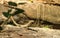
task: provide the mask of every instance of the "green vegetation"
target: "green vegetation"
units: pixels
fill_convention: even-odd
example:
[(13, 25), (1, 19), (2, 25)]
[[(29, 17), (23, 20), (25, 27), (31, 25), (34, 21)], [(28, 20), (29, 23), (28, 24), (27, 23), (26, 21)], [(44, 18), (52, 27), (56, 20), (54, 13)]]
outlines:
[(14, 2), (10, 2), (12, 1), (8, 2), (9, 5), (13, 6), (17, 6), (18, 5)]
[[(3, 28), (2, 26), (4, 26), (5, 24), (7, 24), (8, 21), (9, 21), (9, 19), (12, 19), (11, 17), (13, 17), (13, 16), (24, 12), (24, 11), (23, 9), (19, 9), (19, 8), (11, 8), (11, 9), (7, 10), (7, 12), (3, 12), (3, 15), (8, 18), (8, 19), (6, 19), (1, 25), (0, 30), (2, 30)], [(11, 6), (17, 6), (17, 4), (13, 2), (8, 2), (10, 6), (11, 5)], [(11, 11), (15, 12), (13, 14), (10, 14)], [(12, 9), (15, 9), (16, 11), (13, 11)], [(13, 22), (11, 21), (11, 25)], [(9, 8), (10, 8), (10, 7)], [(13, 19), (14, 20), (14, 19)]]

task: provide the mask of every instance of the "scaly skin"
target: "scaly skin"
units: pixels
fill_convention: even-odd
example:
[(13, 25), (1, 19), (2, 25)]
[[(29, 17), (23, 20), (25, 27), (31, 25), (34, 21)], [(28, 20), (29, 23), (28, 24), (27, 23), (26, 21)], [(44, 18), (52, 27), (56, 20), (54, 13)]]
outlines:
[(24, 13), (30, 18), (35, 19), (41, 19), (55, 24), (60, 24), (60, 6), (51, 5), (47, 4), (39, 3), (41, 4), (37, 3), (30, 3), (32, 4), (27, 4), (23, 6), (22, 4), (22, 9), (26, 10), (25, 11)]

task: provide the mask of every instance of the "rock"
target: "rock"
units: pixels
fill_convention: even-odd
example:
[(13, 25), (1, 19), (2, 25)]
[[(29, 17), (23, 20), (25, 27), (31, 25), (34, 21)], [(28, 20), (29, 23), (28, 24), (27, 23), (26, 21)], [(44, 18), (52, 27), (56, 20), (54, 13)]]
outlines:
[(55, 29), (44, 28), (34, 27), (35, 28), (31, 27), (29, 28), (31, 29), (39, 31), (38, 32), (37, 36), (39, 36), (39, 38), (60, 38), (60, 33), (59, 32), (60, 30), (55, 30), (57, 29), (53, 30)]
[[(3, 32), (0, 32), (0, 37), (3, 38), (1, 37), (6, 38), (60, 38), (60, 30), (56, 30), (47, 28), (43, 28), (35, 27), (31, 27), (29, 28), (34, 30), (29, 30), (26, 28), (17, 28), (19, 29), (12, 28), (16, 30), (11, 30), (13, 29), (9, 30)], [(35, 30), (37, 31), (34, 31)]]

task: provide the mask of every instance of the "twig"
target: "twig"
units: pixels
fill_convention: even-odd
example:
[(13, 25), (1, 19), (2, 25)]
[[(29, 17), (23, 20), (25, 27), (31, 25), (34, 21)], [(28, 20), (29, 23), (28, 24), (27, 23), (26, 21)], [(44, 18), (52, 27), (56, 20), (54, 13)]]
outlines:
[(11, 18), (10, 18), (17, 27), (19, 24), (17, 24), (12, 15)]

